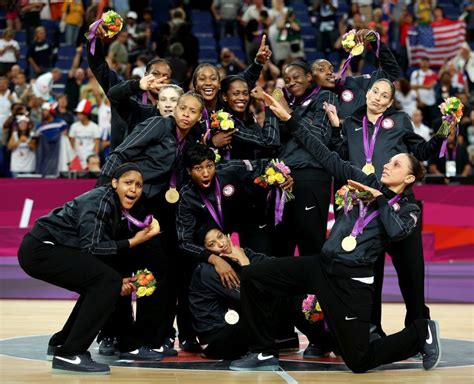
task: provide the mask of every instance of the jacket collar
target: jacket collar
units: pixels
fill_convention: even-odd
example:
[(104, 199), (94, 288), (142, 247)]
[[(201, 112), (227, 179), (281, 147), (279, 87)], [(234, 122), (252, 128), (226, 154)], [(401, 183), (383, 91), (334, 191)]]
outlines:
[[(367, 109), (367, 105), (365, 103), (364, 105), (355, 110), (353, 114), (352, 113), (352, 118), (356, 121), (360, 123), (362, 123), (363, 116), (366, 114)], [(383, 114), (384, 117), (390, 116), (395, 114), (400, 111), (397, 110), (392, 106), (386, 110)]]

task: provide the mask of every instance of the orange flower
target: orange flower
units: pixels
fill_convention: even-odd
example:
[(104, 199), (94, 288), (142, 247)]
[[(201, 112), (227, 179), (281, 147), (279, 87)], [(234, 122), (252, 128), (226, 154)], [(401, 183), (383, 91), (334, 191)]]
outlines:
[(211, 115), (211, 119), (216, 120), (218, 115), (216, 114), (218, 113), (214, 113), (212, 114)]
[(146, 278), (148, 281), (152, 281), (154, 278), (153, 274), (151, 273), (147, 275)]
[(213, 122), (212, 120), (211, 127), (214, 128), (219, 128), (219, 121), (215, 120)]

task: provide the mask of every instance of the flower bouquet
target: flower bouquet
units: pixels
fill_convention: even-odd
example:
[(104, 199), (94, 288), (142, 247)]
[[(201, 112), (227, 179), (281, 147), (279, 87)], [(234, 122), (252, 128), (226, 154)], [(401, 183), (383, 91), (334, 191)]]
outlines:
[(138, 270), (135, 275), (136, 279), (134, 284), (136, 288), (136, 297), (139, 298), (146, 296), (150, 296), (155, 291), (156, 287), (156, 280), (152, 272), (147, 269)]
[(459, 98), (455, 97), (446, 98), (445, 101), (439, 105), (440, 110), (442, 114), (442, 123), (438, 131), (437, 130), (437, 135), (445, 138), (445, 139), (442, 145), (439, 157), (443, 157), (446, 153), (447, 141), (447, 137), (449, 133), (450, 126), (454, 123), (459, 123), (462, 118), (463, 114), (463, 110), (464, 106)]
[(311, 294), (306, 296), (302, 303), (302, 311), (305, 317), (311, 324), (324, 319), (324, 315), (320, 306), (319, 302), (316, 297), (316, 296)]
[(96, 32), (100, 24), (102, 23), (102, 26), (106, 32), (108, 38), (111, 38), (118, 34), (123, 28), (123, 20), (121, 16), (116, 12), (111, 10), (101, 15), (100, 19), (96, 21), (89, 27), (89, 31), (86, 35), (86, 37), (91, 43), (91, 47), (90, 51), (94, 56), (95, 50), (96, 36)]
[(287, 181), (291, 172), (289, 167), (287, 166), (281, 161), (273, 159), (266, 168), (264, 174), (255, 178), (254, 183), (264, 188), (271, 188), (266, 199), (269, 200), (274, 190), (276, 195), (275, 208), (275, 225), (281, 222), (285, 203), (294, 199), (294, 195), (288, 190), (285, 190), (280, 186)]
[[(231, 130), (235, 128), (234, 121), (230, 113), (226, 112), (221, 109), (218, 111), (211, 114), (210, 118), (211, 122), (210, 127), (204, 136), (204, 143), (212, 137), (210, 136), (217, 133), (220, 131), (226, 132)], [(225, 152), (224, 157), (226, 160), (230, 160), (230, 154), (229, 150), (232, 148), (230, 144), (222, 148)]]
[(335, 205), (337, 206), (337, 210), (342, 209), (346, 215), (352, 209), (354, 205), (361, 201), (366, 204), (372, 201), (374, 197), (369, 191), (359, 191), (353, 187), (348, 185), (344, 185), (336, 192), (335, 197)]
[[(355, 42), (356, 31), (357, 30), (353, 29), (343, 35), (342, 48), (347, 52), (351, 53), (352, 56), (357, 56), (362, 54), (364, 50), (364, 44)], [(368, 42), (377, 41), (377, 37), (376, 32), (372, 31), (364, 38), (364, 43)]]

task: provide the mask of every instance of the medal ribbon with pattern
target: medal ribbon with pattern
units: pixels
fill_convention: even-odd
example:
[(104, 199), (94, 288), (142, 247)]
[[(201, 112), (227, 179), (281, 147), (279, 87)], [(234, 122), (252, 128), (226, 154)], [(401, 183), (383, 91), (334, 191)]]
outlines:
[(199, 191), (201, 198), (204, 203), (206, 208), (209, 212), (220, 229), (223, 230), (223, 221), (222, 204), (222, 200), (220, 184), (218, 180), (217, 176), (215, 176), (215, 194), (217, 205), (217, 212), (214, 207), (208, 198), (204, 195), (202, 191)]
[(314, 95), (318, 93), (320, 90), (321, 88), (318, 84), (318, 86), (314, 88), (312, 92), (300, 102), (297, 105), (296, 102), (296, 97), (293, 97), (292, 101), (290, 102), (290, 106), (301, 105), (302, 105)]
[[(356, 221), (354, 225), (350, 235), (345, 237), (341, 243), (341, 248), (347, 252), (351, 252), (356, 248), (357, 244), (357, 236), (363, 233), (364, 228), (376, 217), (380, 214), (380, 210), (377, 209), (367, 216), (368, 204), (366, 207), (363, 202), (359, 200), (359, 216)], [(388, 205), (393, 205), (399, 201), (402, 195), (397, 195), (388, 201)]]
[(368, 121), (367, 115), (364, 115), (362, 123), (362, 131), (364, 150), (365, 155), (366, 163), (362, 169), (363, 172), (368, 175), (374, 173), (375, 173), (375, 168), (372, 163), (373, 154), (375, 149), (376, 139), (384, 118), (383, 114), (378, 118), (375, 124), (373, 133), (369, 142)]

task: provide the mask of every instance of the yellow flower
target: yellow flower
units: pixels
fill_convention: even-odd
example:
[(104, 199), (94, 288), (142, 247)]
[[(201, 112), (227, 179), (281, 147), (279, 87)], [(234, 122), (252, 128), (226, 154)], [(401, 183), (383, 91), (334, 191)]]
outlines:
[(275, 173), (276, 173), (274, 169), (270, 167), (271, 168), (268, 168), (265, 172), (266, 175), (269, 176), (275, 175)]
[(348, 41), (345, 41), (344, 44), (343, 43), (345, 49), (351, 49), (357, 44), (352, 40)]
[(225, 121), (229, 119), (230, 116), (229, 113), (225, 112), (219, 112), (218, 114), (218, 118)]
[(272, 175), (268, 176), (268, 183), (270, 184), (274, 184), (276, 180), (276, 176), (275, 175)]
[(136, 296), (138, 297), (142, 297), (146, 295), (147, 288), (142, 286), (143, 287), (139, 287), (136, 292)]
[(234, 128), (234, 124), (232, 120), (223, 120), (222, 122), (221, 120), (220, 126), (222, 130), (228, 130)]
[(150, 296), (155, 291), (156, 287), (153, 286), (153, 287), (146, 288), (146, 293), (145, 291), (146, 296)]
[(348, 34), (345, 39), (344, 41), (354, 41), (355, 37), (355, 34)]
[(318, 301), (315, 308), (318, 312), (321, 312), (322, 311), (320, 306), (319, 301)]
[(281, 184), (285, 182), (285, 178), (282, 173), (279, 172), (275, 175), (277, 183)]

